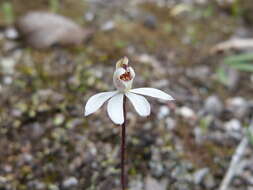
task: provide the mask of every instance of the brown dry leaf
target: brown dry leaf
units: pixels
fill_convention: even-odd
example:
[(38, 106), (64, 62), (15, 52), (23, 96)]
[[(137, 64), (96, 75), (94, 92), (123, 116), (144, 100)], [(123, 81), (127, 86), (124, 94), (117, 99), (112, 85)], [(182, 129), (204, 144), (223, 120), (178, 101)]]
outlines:
[(91, 32), (90, 30), (84, 29), (80, 26), (69, 19), (63, 16), (52, 13), (44, 12), (30, 12), (25, 15), (18, 20), (16, 26), (21, 35), (25, 39), (26, 43), (31, 46), (38, 49), (43, 49), (48, 48), (54, 45), (78, 45), (82, 43), (86, 39), (90, 36)]
[(235, 38), (237, 39), (233, 39), (216, 44), (212, 49), (211, 47), (210, 53), (212, 54), (225, 51), (234, 50), (246, 50), (253, 49), (253, 39), (251, 38), (245, 39)]

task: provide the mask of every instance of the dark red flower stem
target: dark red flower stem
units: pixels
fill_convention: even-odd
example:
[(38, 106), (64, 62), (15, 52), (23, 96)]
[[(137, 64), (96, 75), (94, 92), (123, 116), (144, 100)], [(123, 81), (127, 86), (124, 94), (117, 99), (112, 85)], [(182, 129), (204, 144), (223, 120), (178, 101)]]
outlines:
[(121, 180), (122, 190), (125, 190), (126, 185), (125, 176), (125, 151), (126, 147), (125, 143), (126, 137), (126, 97), (124, 94), (123, 105), (124, 122), (122, 125), (121, 134)]

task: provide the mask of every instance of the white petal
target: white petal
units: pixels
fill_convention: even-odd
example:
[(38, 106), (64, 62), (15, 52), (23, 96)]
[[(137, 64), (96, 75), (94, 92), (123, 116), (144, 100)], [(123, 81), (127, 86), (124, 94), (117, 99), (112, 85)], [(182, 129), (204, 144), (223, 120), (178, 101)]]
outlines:
[(87, 116), (97, 111), (107, 100), (119, 92), (117, 91), (113, 91), (111, 92), (104, 92), (94, 95), (88, 99), (88, 100), (85, 107), (85, 116)]
[(139, 115), (144, 117), (150, 115), (150, 105), (148, 101), (147, 101), (145, 97), (132, 93), (128, 92), (125, 94), (131, 102), (135, 109)]
[(161, 99), (166, 100), (174, 100), (174, 98), (168, 94), (160, 90), (153, 88), (136, 88), (138, 89), (134, 89), (130, 90), (130, 92), (138, 94), (150, 96), (152, 97)]
[(123, 100), (124, 94), (120, 93), (113, 97), (108, 101), (107, 110), (108, 114), (110, 118), (114, 123), (119, 125), (124, 123), (124, 119), (123, 106)]

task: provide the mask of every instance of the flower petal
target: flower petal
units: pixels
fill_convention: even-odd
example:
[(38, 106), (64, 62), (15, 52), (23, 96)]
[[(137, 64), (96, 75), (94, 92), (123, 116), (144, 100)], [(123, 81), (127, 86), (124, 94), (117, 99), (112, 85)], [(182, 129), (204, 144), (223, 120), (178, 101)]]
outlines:
[(139, 115), (144, 117), (150, 115), (150, 110), (151, 110), (149, 102), (147, 101), (145, 97), (132, 93), (128, 92), (125, 94), (131, 102), (134, 107), (136, 111)]
[(88, 100), (85, 107), (85, 116), (87, 116), (97, 111), (107, 100), (119, 92), (117, 91), (113, 91), (111, 92), (105, 92), (99, 93), (95, 95), (94, 95), (88, 99)]
[(160, 90), (153, 88), (138, 88), (130, 90), (130, 92), (138, 94), (150, 96), (152, 97), (161, 99), (166, 100), (174, 100), (174, 98), (168, 94)]
[(124, 123), (124, 119), (123, 104), (123, 100), (124, 94), (120, 93), (110, 99), (107, 106), (107, 111), (110, 118), (114, 123), (119, 125)]

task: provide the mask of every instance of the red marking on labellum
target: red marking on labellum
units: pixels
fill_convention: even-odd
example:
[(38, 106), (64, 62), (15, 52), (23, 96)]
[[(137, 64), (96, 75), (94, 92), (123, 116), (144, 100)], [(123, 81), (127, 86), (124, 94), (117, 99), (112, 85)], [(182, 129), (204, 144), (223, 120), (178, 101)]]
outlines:
[(120, 79), (124, 81), (128, 81), (132, 79), (130, 72), (125, 72), (124, 74), (120, 75)]

